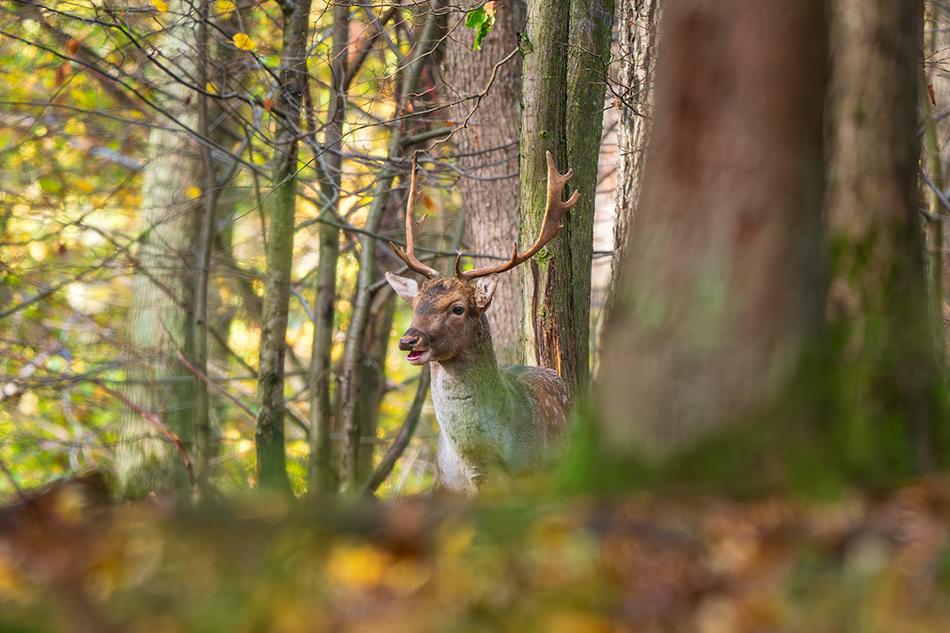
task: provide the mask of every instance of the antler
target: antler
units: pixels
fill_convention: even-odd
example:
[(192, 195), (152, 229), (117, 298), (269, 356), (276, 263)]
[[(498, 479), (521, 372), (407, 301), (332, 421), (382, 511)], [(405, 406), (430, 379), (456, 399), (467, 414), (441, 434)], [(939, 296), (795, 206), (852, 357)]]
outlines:
[[(390, 246), (398, 257), (404, 261), (408, 268), (431, 279), (441, 277), (440, 273), (419, 261), (414, 254), (414, 208), (417, 192), (417, 159), (418, 151), (413, 156), (409, 196), (407, 204), (406, 217), (406, 249), (402, 250), (391, 241)], [(417, 226), (421, 227), (426, 218), (424, 215)]]
[(460, 271), (461, 253), (457, 257), (455, 265), (455, 273), (457, 278), (467, 281), (492, 274), (504, 272), (517, 266), (534, 256), (541, 248), (555, 237), (562, 227), (560, 221), (564, 214), (574, 206), (579, 198), (580, 193), (576, 190), (566, 202), (562, 200), (563, 189), (573, 175), (573, 170), (569, 169), (566, 174), (560, 174), (557, 170), (552, 154), (548, 151), (546, 155), (548, 171), (548, 184), (546, 210), (540, 234), (533, 246), (523, 254), (519, 254), (517, 240), (514, 244), (512, 256), (506, 263), (496, 266), (464, 271)]

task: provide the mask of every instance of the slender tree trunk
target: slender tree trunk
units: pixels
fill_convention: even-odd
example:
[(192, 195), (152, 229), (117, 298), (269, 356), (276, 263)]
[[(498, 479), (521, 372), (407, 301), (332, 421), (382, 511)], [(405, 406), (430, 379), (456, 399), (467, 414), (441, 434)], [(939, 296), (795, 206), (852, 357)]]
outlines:
[[(927, 3), (925, 12), (923, 81), (919, 87), (921, 110), (924, 128), (922, 167), (933, 185), (941, 190), (946, 188), (947, 150), (939, 145), (941, 136), (946, 141), (950, 124), (945, 117), (941, 121), (936, 120), (935, 114), (946, 108), (950, 102), (950, 78), (947, 71), (947, 52), (950, 45), (950, 10), (939, 4)], [(928, 186), (921, 186), (928, 193), (929, 211), (932, 218), (928, 226), (928, 246), (930, 282), (929, 291), (937, 342), (943, 346), (943, 352), (938, 361), (946, 372), (948, 346), (946, 321), (944, 317), (949, 258), (945, 257), (946, 238), (942, 218), (950, 217), (950, 212), (939, 198), (939, 194)]]
[[(523, 28), (526, 8), (523, 0), (499, 0), (494, 3), (495, 22), (488, 36), (482, 41), (480, 50), (473, 50), (474, 30), (464, 27), (465, 11), (451, 14), (443, 73), (445, 99), (453, 101), (478, 94), (491, 82), (489, 90), (469, 117), (474, 102), (467, 101), (451, 109), (450, 118), (456, 126), (467, 120), (467, 126), (454, 132), (453, 139), (459, 154), (458, 165), (468, 177), (461, 178), (460, 187), (465, 205), (467, 242), (472, 252), (506, 257), (519, 237), (518, 191), (519, 155), (519, 105), (521, 97), (521, 59), (518, 53), (503, 63), (518, 46), (518, 37)], [(501, 364), (517, 364), (521, 362), (522, 317), (522, 283), (519, 274), (506, 274), (500, 276), (488, 317), (497, 359)], [(487, 258), (474, 258), (476, 268), (497, 263)]]
[(823, 1), (817, 0), (746, 2), (742, 0), (669, 0), (664, 10), (664, 38), (659, 65), (655, 123), (637, 221), (618, 284), (615, 310), (606, 326), (599, 393), (602, 406), (599, 427), (606, 445), (656, 456), (762, 409), (794, 380), (804, 349), (821, 322), (819, 253), (823, 172), (822, 123), (826, 53)]
[(642, 185), (642, 179), (652, 125), (656, 55), (658, 40), (658, 28), (663, 0), (620, 0), (619, 15), (620, 47), (619, 95), (615, 102), (620, 107), (620, 122), (618, 130), (617, 190), (611, 289), (608, 293), (608, 310), (613, 300), (613, 289), (625, 258), (628, 238), (633, 225)]
[(563, 218), (561, 235), (545, 247), (529, 264), (523, 267), (525, 356), (530, 363), (557, 370), (573, 394), (586, 387), (589, 374), (589, 312), (592, 247), (593, 206), (602, 118), (604, 87), (604, 66), (609, 54), (609, 36), (612, 20), (612, 2), (558, 0), (550, 3), (530, 3), (521, 49), (523, 56), (523, 104), (521, 138), (521, 246), (526, 249), (534, 242), (543, 223), (546, 198), (546, 151), (551, 151), (561, 172), (573, 167), (575, 175), (564, 195), (580, 189), (583, 199)]
[[(385, 392), (385, 361), (396, 305), (394, 292), (378, 292), (374, 298), (367, 323), (364, 346), (361, 383), (361, 392), (363, 396), (357, 403), (356, 415), (361, 437), (375, 438), (379, 419), (379, 408)], [(360, 482), (364, 481), (373, 473), (374, 445), (361, 445), (357, 470), (357, 477)]]
[[(567, 171), (566, 112), (568, 29), (570, 17), (570, 0), (554, 0), (547, 3), (529, 2), (526, 27), (521, 44), (523, 67), (520, 181), (521, 249), (528, 249), (538, 235), (543, 222), (547, 191), (546, 150), (551, 152), (560, 171)], [(556, 370), (567, 383), (572, 394), (577, 386), (577, 359), (570, 354), (573, 325), (570, 321), (568, 246), (560, 237), (547, 244), (536, 257), (522, 268), (524, 323), (524, 356), (527, 363)], [(570, 223), (573, 218), (568, 214), (562, 224)]]
[(569, 259), (569, 320), (575, 325), (570, 339), (576, 364), (576, 385), (586, 392), (590, 377), (590, 307), (594, 214), (605, 96), (610, 57), (610, 42), (613, 24), (614, 0), (572, 0), (571, 9), (570, 49), (572, 53), (568, 59), (567, 80), (568, 85), (566, 126), (567, 140), (567, 166), (575, 170), (571, 186), (582, 194), (570, 212), (570, 221), (565, 223), (560, 238), (567, 246), (566, 254)]
[[(332, 416), (330, 389), (332, 378), (331, 357), (335, 310), (337, 264), (339, 256), (339, 228), (324, 222), (319, 229), (319, 259), (314, 310), (315, 319), (310, 378), (311, 382), (311, 437), (310, 490), (314, 492), (330, 492), (336, 488), (337, 478), (331, 462), (331, 446), (330, 439)], [(345, 121), (346, 91), (344, 80), (347, 70), (347, 46), (349, 35), (349, 4), (340, 2), (334, 6), (334, 22), (330, 64), (331, 72), (331, 106), (326, 129), (322, 163), (324, 178), (322, 189), (322, 201), (325, 206), (320, 214), (325, 219), (337, 218), (340, 206), (343, 125)]]
[[(211, 254), (214, 245), (216, 208), (220, 192), (216, 171), (209, 146), (205, 144), (200, 149), (204, 174), (200, 228), (198, 243), (195, 288), (192, 317), (193, 339), (192, 361), (198, 371), (206, 375), (209, 350), (209, 306)], [(194, 417), (197, 460), (197, 474), (200, 479), (207, 477), (212, 444), (210, 395), (208, 383), (198, 378), (195, 382), (195, 408)], [(206, 86), (211, 77), (209, 53), (208, 12), (207, 4), (199, 7), (199, 22), (197, 36), (198, 79)], [(210, 103), (207, 95), (198, 95), (198, 128), (200, 135), (210, 139)]]
[[(377, 278), (376, 238), (372, 235), (378, 231), (396, 172), (391, 166), (378, 179), (373, 192), (373, 199), (363, 228), (367, 232), (361, 236), (360, 264), (352, 312), (343, 354), (341, 382), (341, 432), (342, 436), (341, 479), (343, 491), (354, 493), (358, 491), (357, 466), (359, 457), (360, 429), (356, 414), (356, 404), (362, 398), (359, 366), (362, 361), (365, 331), (371, 300), (370, 288)], [(422, 67), (428, 60), (438, 41), (436, 37), (438, 26), (435, 16), (430, 15), (416, 43), (407, 57), (399, 92), (399, 111), (415, 92), (418, 85)], [(391, 161), (401, 156), (403, 151), (401, 128), (393, 131), (386, 157)]]
[(276, 115), (279, 130), (275, 151), (272, 182), (274, 189), (270, 197), (266, 253), (267, 271), (265, 277), (264, 308), (260, 347), (257, 430), (256, 435), (259, 483), (263, 487), (289, 493), (290, 485), (286, 471), (286, 459), (284, 443), (284, 365), (297, 190), (297, 169), (302, 101), (307, 81), (307, 59), (310, 12), (310, 0), (286, 0), (282, 4), (285, 25), (280, 74), (281, 90), (272, 110)]
[[(142, 213), (146, 234), (139, 251), (128, 330), (130, 356), (127, 376), (130, 381), (125, 394), (132, 402), (160, 415), (166, 426), (189, 447), (194, 439), (194, 378), (182, 369), (177, 357), (179, 351), (190, 353), (191, 341), (188, 319), (192, 291), (187, 277), (188, 261), (197, 239), (196, 204), (184, 194), (186, 188), (197, 184), (200, 163), (198, 149), (184, 133), (173, 128), (155, 127), (149, 135), (149, 159), (143, 187)], [(133, 410), (125, 406), (120, 417), (119, 444), (116, 453), (116, 473), (120, 496), (131, 498), (140, 497), (151, 491), (174, 490), (187, 491), (188, 479), (176, 448), (164, 440), (154, 427)], [(194, 76), (194, 41), (184, 36), (183, 24), (171, 24), (161, 47), (170, 62), (189, 76)], [(198, 120), (192, 106), (185, 105), (195, 98), (191, 90), (172, 79), (165, 88), (163, 105), (184, 125), (193, 129)], [(182, 11), (181, 3), (170, 3), (170, 14), (179, 15)]]

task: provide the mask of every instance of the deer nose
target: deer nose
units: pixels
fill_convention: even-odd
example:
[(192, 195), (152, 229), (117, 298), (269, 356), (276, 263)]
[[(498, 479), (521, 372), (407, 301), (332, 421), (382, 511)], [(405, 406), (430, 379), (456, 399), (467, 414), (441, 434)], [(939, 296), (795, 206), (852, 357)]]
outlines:
[(413, 349), (420, 341), (420, 336), (413, 334), (408, 334), (408, 333), (400, 338), (398, 344), (399, 349), (404, 351), (408, 351)]

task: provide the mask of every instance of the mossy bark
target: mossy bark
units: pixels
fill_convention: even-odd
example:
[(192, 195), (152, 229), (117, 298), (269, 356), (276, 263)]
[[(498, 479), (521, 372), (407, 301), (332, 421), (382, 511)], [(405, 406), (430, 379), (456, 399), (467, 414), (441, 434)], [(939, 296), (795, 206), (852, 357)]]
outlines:
[(613, 24), (614, 0), (573, 0), (571, 4), (570, 54), (567, 72), (567, 114), (566, 118), (567, 166), (575, 170), (571, 187), (580, 192), (580, 198), (570, 212), (570, 221), (565, 223), (560, 237), (567, 245), (570, 281), (568, 297), (571, 323), (576, 324), (573, 334), (573, 354), (576, 359), (576, 385), (585, 392), (590, 381), (590, 306), (594, 216), (606, 86), (610, 57), (610, 43)]
[(823, 173), (822, 119), (826, 61), (824, 10), (822, 1), (745, 3), (740, 1), (682, 0), (665, 5), (653, 134), (636, 224), (618, 284), (615, 309), (606, 326), (599, 389), (599, 430), (604, 446), (656, 461), (765, 409), (796, 380), (804, 352), (819, 330), (821, 316), (820, 233)]
[[(687, 0), (666, 4), (654, 134), (636, 226), (621, 279), (616, 312), (606, 331), (600, 415), (588, 438), (597, 460), (580, 473), (626, 477), (628, 483), (681, 484), (760, 494), (786, 488), (817, 494), (837, 493), (850, 486), (884, 487), (948, 462), (946, 391), (937, 363), (926, 286), (917, 173), (919, 153), (916, 116), (921, 6), (912, 2), (835, 0), (831, 14), (835, 53), (830, 94), (823, 95), (822, 2), (762, 3), (743, 13), (729, 3)], [(821, 171), (821, 103), (826, 96), (827, 161)], [(612, 462), (626, 469), (611, 472), (602, 456), (623, 453), (634, 458)], [(823, 172), (828, 183), (823, 224), (819, 223)]]
[(921, 147), (917, 138), (922, 2), (889, 0), (871, 5), (855, 0), (837, 0), (831, 4), (836, 48), (830, 111), (832, 145), (827, 212), (832, 279), (828, 301), (831, 339), (838, 361), (837, 420), (842, 458), (851, 471), (874, 481), (886, 481), (932, 468), (945, 460), (940, 449), (945, 435), (945, 392), (934, 334), (933, 312), (928, 308), (917, 173)]
[(589, 376), (589, 312), (592, 247), (593, 207), (601, 131), (604, 88), (604, 66), (609, 54), (609, 35), (612, 23), (612, 3), (606, 0), (529, 2), (526, 28), (521, 43), (523, 65), (520, 184), (521, 250), (529, 248), (538, 237), (543, 222), (547, 191), (546, 150), (551, 152), (562, 174), (573, 167), (575, 174), (564, 195), (579, 189), (583, 197), (562, 220), (562, 233), (523, 268), (524, 304), (524, 356), (527, 363), (556, 370), (567, 383), (572, 395), (586, 389)]
[(307, 55), (311, 0), (289, 0), (282, 4), (285, 27), (281, 57), (280, 79), (282, 88), (272, 111), (278, 113), (278, 137), (276, 141), (272, 182), (274, 188), (267, 207), (269, 219), (265, 250), (267, 269), (264, 281), (264, 304), (260, 348), (257, 402), (258, 408), (256, 433), (258, 482), (260, 487), (290, 493), (291, 489), (286, 470), (286, 456), (284, 442), (284, 368), (297, 192), (297, 179), (301, 108), (307, 81)]

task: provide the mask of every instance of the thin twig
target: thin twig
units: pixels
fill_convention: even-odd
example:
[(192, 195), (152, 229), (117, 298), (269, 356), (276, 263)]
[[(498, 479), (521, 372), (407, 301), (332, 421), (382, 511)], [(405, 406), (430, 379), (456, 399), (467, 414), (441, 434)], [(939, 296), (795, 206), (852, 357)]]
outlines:
[(188, 360), (181, 351), (178, 351), (179, 360), (184, 364), (187, 369), (220, 393), (230, 399), (250, 416), (252, 420), (256, 420), (256, 414), (236, 397), (231, 394), (222, 386), (212, 381), (206, 374), (202, 372), (190, 362)]
[[(920, 170), (920, 176), (925, 183), (934, 191), (937, 198), (946, 210), (950, 211), (950, 201), (942, 191)], [(930, 213), (920, 209), (921, 213), (929, 220), (932, 222), (944, 222), (950, 220), (950, 216), (941, 216), (937, 217)]]

